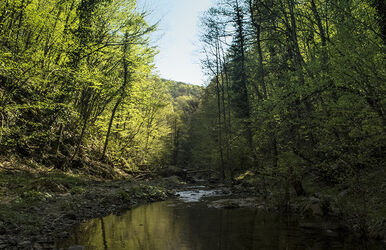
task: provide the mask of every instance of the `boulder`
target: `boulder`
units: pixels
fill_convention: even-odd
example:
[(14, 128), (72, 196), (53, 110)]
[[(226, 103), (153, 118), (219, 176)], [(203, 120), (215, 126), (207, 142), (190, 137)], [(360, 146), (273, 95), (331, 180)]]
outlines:
[(311, 204), (310, 207), (309, 207), (312, 212), (312, 215), (317, 216), (323, 216), (324, 214), (322, 207), (320, 203), (313, 203), (315, 204)]
[(182, 182), (178, 176), (173, 175), (173, 176), (168, 177), (164, 177), (162, 181), (168, 186), (174, 187), (172, 186), (178, 186), (184, 183), (185, 182)]
[(240, 207), (238, 202), (236, 201), (238, 200), (230, 199), (224, 199), (222, 200), (218, 200), (213, 202), (207, 205), (209, 206), (207, 207), (218, 208), (216, 209), (221, 208), (229, 209), (236, 208)]
[(255, 207), (261, 208), (262, 206), (261, 202), (260, 202), (255, 198), (246, 198), (242, 199), (223, 199), (214, 201), (208, 204), (208, 207), (217, 208), (231, 209), (234, 208), (246, 207), (257, 208)]

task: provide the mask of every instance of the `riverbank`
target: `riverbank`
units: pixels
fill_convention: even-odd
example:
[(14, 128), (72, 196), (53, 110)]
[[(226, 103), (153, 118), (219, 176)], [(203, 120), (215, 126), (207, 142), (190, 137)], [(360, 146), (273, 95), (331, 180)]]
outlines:
[[(299, 217), (295, 215), (291, 216), (284, 216), (274, 211), (267, 211), (255, 205), (260, 203), (259, 199), (248, 198), (244, 199), (230, 193), (228, 187), (218, 187), (214, 189), (199, 185), (188, 185), (183, 191), (177, 192), (178, 198), (142, 205), (127, 211), (119, 216), (111, 215), (106, 217), (89, 220), (73, 229), (69, 238), (57, 242), (57, 249), (66, 249), (77, 246), (81, 249), (81, 245), (88, 249), (112, 249), (116, 250), (139, 249), (159, 250), (182, 249), (215, 250), (263, 249), (268, 250), (287, 249), (291, 250), (300, 249), (308, 249), (329, 250), (334, 249), (379, 250), (381, 245), (377, 242), (363, 241), (345, 233), (304, 228), (304, 224), (299, 224)], [(233, 201), (228, 203), (226, 207), (216, 208), (212, 206), (226, 201)]]
[(160, 178), (156, 179), (138, 178), (127, 176), (117, 180), (109, 180), (95, 177), (81, 173), (66, 172), (58, 170), (48, 170), (39, 165), (39, 168), (27, 167), (21, 163), (11, 166), (2, 166), (0, 173), (0, 189), (2, 194), (0, 200), (0, 249), (53, 249), (55, 239), (68, 237), (68, 232), (77, 224), (85, 220), (105, 216), (111, 214), (118, 214), (140, 204), (166, 199), (173, 196), (172, 187), (176, 187), (180, 183)]
[[(101, 217), (111, 214), (119, 214), (141, 204), (168, 199), (175, 196), (176, 191), (192, 189), (183, 181), (188, 179), (193, 182), (195, 186), (206, 185), (205, 189), (216, 190), (220, 196), (230, 196), (207, 204), (211, 207), (221, 209), (229, 209), (245, 207), (252, 207), (261, 210), (269, 210), (278, 214), (283, 212), (281, 197), (283, 194), (277, 193), (278, 189), (269, 191), (269, 196), (265, 197), (261, 194), (259, 187), (252, 183), (247, 178), (234, 184), (231, 188), (219, 184), (215, 179), (208, 181), (208, 175), (200, 174), (194, 178), (187, 177), (183, 170), (173, 167), (165, 168), (157, 174), (148, 172), (135, 176), (123, 175), (118, 179), (106, 179), (92, 175), (87, 175), (85, 171), (71, 172), (44, 168), (31, 165), (15, 164), (11, 167), (3, 165), (0, 172), (0, 187), (2, 195), (0, 199), (0, 249), (53, 249), (55, 240), (67, 237), (74, 226), (88, 219)], [(354, 221), (348, 214), (347, 208), (340, 206), (336, 199), (344, 197), (337, 197), (333, 200), (334, 195), (326, 196), (326, 192), (301, 197), (297, 197), (291, 192), (292, 201), (288, 204), (289, 212), (302, 219), (300, 226), (306, 229), (333, 233), (344, 231), (361, 236), (357, 224), (360, 220)], [(371, 238), (385, 241), (385, 227), (383, 221), (367, 225), (367, 235)], [(198, 189), (197, 195), (201, 193)]]
[(295, 249), (318, 249), (322, 250), (339, 249), (359, 249), (375, 250), (384, 249), (381, 242), (359, 239), (348, 231), (340, 230), (338, 223), (333, 220), (329, 221), (325, 218), (304, 218), (296, 214), (281, 214), (274, 210), (269, 209), (260, 197), (244, 197), (239, 193), (231, 193), (229, 187), (222, 186), (210, 187), (199, 184), (182, 186), (182, 191), (177, 192), (178, 198), (139, 206), (123, 213), (119, 216), (112, 215), (102, 218), (89, 220), (73, 229), (69, 238), (57, 242), (58, 249), (65, 249), (77, 245), (92, 248), (103, 248), (119, 250), (132, 249), (236, 249)]
[[(305, 228), (324, 231), (337, 231), (346, 232), (359, 239), (382, 241), (386, 245), (386, 209), (385, 211), (386, 198), (384, 185), (382, 186), (385, 174), (382, 172), (369, 172), (367, 176), (361, 180), (362, 183), (335, 185), (327, 185), (320, 183), (311, 176), (307, 176), (301, 181), (305, 191), (304, 195), (298, 195), (294, 188), (289, 188), (286, 194), (286, 182), (280, 183), (266, 180), (264, 187), (257, 176), (252, 175), (239, 178), (231, 190), (235, 193), (242, 193), (238, 196), (243, 196), (254, 195), (260, 198), (260, 207), (283, 214), (295, 215), (302, 219), (301, 226)], [(240, 206), (238, 201), (225, 201), (225, 206), (234, 207)], [(315, 221), (308, 224), (308, 220)], [(380, 185), (384, 188), (377, 189)]]

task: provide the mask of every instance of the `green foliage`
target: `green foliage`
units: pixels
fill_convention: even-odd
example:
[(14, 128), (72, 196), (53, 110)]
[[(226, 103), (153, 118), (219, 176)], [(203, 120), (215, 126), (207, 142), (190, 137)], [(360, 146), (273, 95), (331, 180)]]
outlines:
[(71, 188), (70, 192), (72, 195), (81, 194), (82, 194), (86, 192), (86, 188), (81, 186), (76, 186), (72, 188)]
[(134, 199), (155, 200), (166, 199), (167, 197), (166, 190), (158, 187), (146, 185), (137, 185), (139, 186), (134, 186), (128, 189), (118, 191), (118, 197), (126, 201), (127, 202)]
[(42, 173), (38, 175), (27, 173), (22, 173), (14, 174), (1, 172), (0, 177), (0, 188), (4, 187), (12, 191), (15, 195), (20, 197), (22, 199), (20, 201), (27, 199), (35, 201), (40, 200), (38, 199), (48, 198), (49, 194), (56, 193), (63, 193), (70, 189), (71, 190), (79, 188), (79, 189), (83, 189), (86, 184), (84, 177), (61, 173)]
[[(255, 178), (262, 184), (259, 188), (266, 193), (268, 188), (280, 187), (283, 199), (286, 203), (293, 193), (302, 194), (302, 180), (310, 178), (321, 186), (346, 186), (353, 192), (359, 188), (366, 191), (370, 198), (368, 202), (376, 211), (376, 200), (380, 200), (380, 195), (370, 187), (370, 183), (363, 184), (358, 180), (367, 179), (366, 175), (381, 171), (386, 163), (385, 152), (386, 146), (385, 114), (386, 106), (386, 81), (383, 26), (378, 22), (384, 18), (372, 1), (331, 2), (322, 0), (303, 1), (261, 0), (234, 0), (230, 1), (218, 1), (216, 7), (205, 12), (202, 22), (203, 67), (212, 78), (193, 117), (189, 132), (190, 162), (192, 166), (207, 168), (216, 167), (219, 171), (228, 170), (231, 178), (250, 171), (256, 173)], [(375, 183), (376, 189), (382, 189), (380, 183)]]
[(21, 1), (17, 0), (9, 0), (0, 2), (0, 153), (6, 155), (18, 154), (23, 157), (31, 157), (40, 163), (66, 169), (80, 167), (79, 161), (99, 160), (103, 151), (106, 162), (134, 169), (139, 166), (163, 162), (170, 163), (170, 137), (173, 117), (180, 117), (187, 107), (183, 103), (190, 103), (200, 95), (200, 87), (162, 80), (151, 76), (152, 65), (155, 49), (149, 45), (149, 36), (156, 27), (146, 23), (144, 18), (146, 13), (137, 12), (135, 0), (76, 0), (72, 1), (44, 0)]
[(27, 191), (23, 193), (22, 192), (21, 198), (22, 198), (24, 202), (31, 203), (37, 201), (45, 200), (52, 197), (49, 193), (44, 193), (37, 191), (29, 190), (31, 191)]

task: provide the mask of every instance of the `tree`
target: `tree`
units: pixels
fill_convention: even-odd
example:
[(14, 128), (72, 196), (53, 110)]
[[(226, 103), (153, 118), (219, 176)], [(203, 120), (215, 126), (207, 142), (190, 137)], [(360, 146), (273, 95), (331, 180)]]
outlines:
[[(195, 118), (204, 124), (209, 131), (200, 128), (190, 131), (197, 137), (211, 134), (214, 128), (225, 131), (232, 126), (231, 159), (238, 159), (233, 163), (235, 172), (253, 170), (263, 193), (272, 186), (275, 180), (281, 180), (284, 200), (288, 202), (292, 193), (303, 196), (306, 192), (302, 186), (303, 178), (319, 178), (330, 183), (350, 183), (354, 180), (385, 160), (379, 152), (384, 149), (385, 127), (384, 49), (382, 15), (379, 11), (381, 5), (376, 1), (360, 1), (340, 2), (316, 0), (302, 2), (289, 0), (239, 0), (235, 1), (218, 1), (217, 7), (211, 10), (203, 27), (205, 38), (203, 45), (205, 50), (203, 66), (212, 76)], [(213, 148), (205, 147), (206, 153), (197, 149), (191, 150), (213, 158), (213, 149), (225, 148), (228, 140), (222, 140), (223, 148), (215, 138), (210, 139), (202, 139)], [(254, 160), (242, 160), (248, 155)], [(224, 96), (228, 89), (229, 101)], [(227, 123), (226, 118), (236, 117)], [(204, 147), (198, 142), (195, 147)], [(220, 153), (216, 160), (221, 162)], [(221, 30), (220, 35), (216, 34), (216, 30)], [(191, 157), (197, 161), (198, 156)]]

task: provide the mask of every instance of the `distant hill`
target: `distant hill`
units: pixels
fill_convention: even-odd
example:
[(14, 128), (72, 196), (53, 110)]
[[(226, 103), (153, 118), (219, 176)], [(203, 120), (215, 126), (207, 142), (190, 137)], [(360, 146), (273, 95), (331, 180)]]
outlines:
[(204, 87), (200, 86), (177, 81), (162, 79), (161, 80), (168, 83), (169, 85), (169, 90), (172, 97), (175, 98), (182, 96), (190, 96), (198, 98), (200, 97), (204, 89)]

